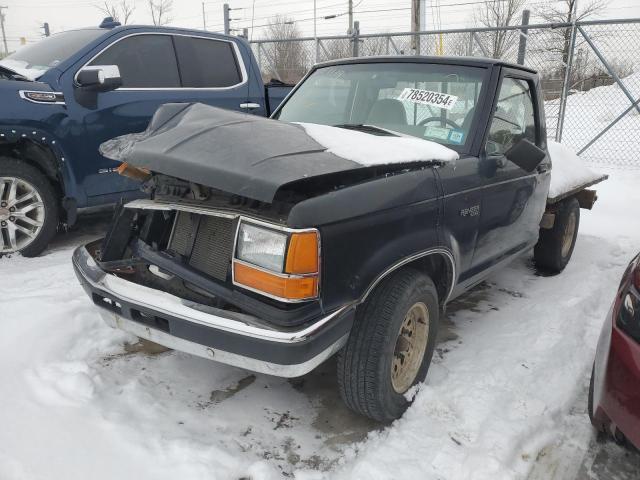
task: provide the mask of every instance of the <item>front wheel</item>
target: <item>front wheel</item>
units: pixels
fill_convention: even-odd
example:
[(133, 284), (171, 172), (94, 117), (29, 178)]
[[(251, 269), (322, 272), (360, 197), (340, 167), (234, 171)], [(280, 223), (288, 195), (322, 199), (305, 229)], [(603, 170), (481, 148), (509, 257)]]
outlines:
[(554, 226), (550, 229), (541, 229), (539, 239), (534, 249), (534, 259), (536, 267), (544, 272), (555, 273), (560, 273), (567, 265), (572, 255), (575, 245), (579, 226), (580, 214), (580, 206), (578, 200), (572, 197), (562, 201), (558, 206), (555, 215)]
[(21, 252), (22, 256), (31, 257), (35, 256), (43, 251), (56, 232), (59, 219), (59, 212), (56, 194), (49, 180), (36, 168), (23, 162), (5, 157), (0, 157), (0, 255), (10, 253)]
[(389, 422), (400, 417), (411, 403), (405, 396), (408, 390), (425, 379), (434, 350), (439, 323), (439, 313), (437, 291), (431, 279), (426, 275), (416, 270), (408, 268), (396, 273), (376, 288), (369, 299), (357, 309), (355, 321), (346, 346), (340, 353), (338, 359), (338, 380), (341, 397), (352, 410), (380, 422)]

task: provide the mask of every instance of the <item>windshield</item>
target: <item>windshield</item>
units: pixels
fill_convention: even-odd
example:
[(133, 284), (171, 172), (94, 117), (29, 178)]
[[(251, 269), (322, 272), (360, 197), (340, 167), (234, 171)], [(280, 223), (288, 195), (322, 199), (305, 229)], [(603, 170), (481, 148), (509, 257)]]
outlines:
[(83, 29), (63, 32), (47, 37), (36, 43), (22, 47), (16, 52), (1, 60), (0, 64), (30, 79), (35, 80), (51, 68), (56, 66), (74, 54), (87, 44), (105, 33), (103, 29)]
[(408, 63), (391, 62), (341, 65), (319, 68), (297, 89), (275, 117), (284, 121), (313, 123), (344, 127), (356, 125), (370, 125), (412, 136), (433, 141), (462, 150), (470, 136), (475, 109), (487, 71), (481, 68), (421, 63)]

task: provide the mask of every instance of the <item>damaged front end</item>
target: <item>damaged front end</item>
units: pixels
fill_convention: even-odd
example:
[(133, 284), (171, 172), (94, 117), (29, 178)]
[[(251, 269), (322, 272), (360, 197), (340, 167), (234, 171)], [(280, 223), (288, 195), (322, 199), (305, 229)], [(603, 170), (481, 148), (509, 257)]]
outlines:
[[(352, 323), (353, 309), (345, 306), (326, 312), (319, 300), (319, 265), (310, 256), (309, 249), (320, 245), (317, 231), (280, 228), (244, 215), (179, 203), (139, 200), (118, 209), (108, 235), (103, 239), (78, 248), (73, 254), (73, 263), (78, 278), (108, 324), (162, 345), (254, 371), (286, 377), (301, 376), (316, 367), (344, 345)], [(271, 243), (267, 248), (249, 244), (264, 234), (277, 236), (284, 250), (282, 271), (278, 272), (277, 252)], [(243, 255), (254, 263), (240, 259)]]
[[(334, 227), (343, 221), (399, 206), (417, 204), (436, 195), (435, 179), (427, 161), (367, 167), (335, 155), (309, 137), (301, 126), (198, 105), (170, 104), (160, 108), (145, 132), (121, 137), (102, 144), (102, 154), (122, 162), (119, 173), (139, 180), (150, 199), (133, 201), (118, 208), (105, 239), (78, 248), (72, 257), (77, 276), (108, 324), (165, 346), (255, 371), (287, 377), (303, 376), (345, 345), (358, 302), (367, 285), (360, 278), (348, 279), (342, 267), (353, 253), (344, 242), (351, 227), (356, 235), (366, 235), (367, 229), (351, 221), (348, 229)], [(330, 259), (323, 258), (323, 228), (326, 239)], [(370, 270), (366, 281), (372, 281), (376, 270)], [(323, 278), (323, 269), (330, 279)]]

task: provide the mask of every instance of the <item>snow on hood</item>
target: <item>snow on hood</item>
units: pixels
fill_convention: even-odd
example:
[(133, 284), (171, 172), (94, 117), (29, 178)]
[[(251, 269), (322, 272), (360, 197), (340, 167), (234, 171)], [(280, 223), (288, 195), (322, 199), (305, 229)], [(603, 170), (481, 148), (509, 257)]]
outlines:
[(409, 136), (380, 136), (354, 130), (318, 124), (298, 122), (304, 127), (307, 134), (320, 144), (327, 148), (328, 152), (363, 165), (368, 166), (419, 161), (430, 161), (453, 162), (459, 158), (458, 153), (453, 150), (435, 142)]
[(588, 168), (580, 157), (570, 148), (552, 140), (548, 140), (547, 144), (552, 163), (551, 180), (550, 188), (548, 196), (554, 198), (566, 193), (579, 186), (587, 184), (595, 181), (601, 179), (603, 175), (595, 172)]
[(6, 58), (0, 61), (0, 65), (3, 66), (28, 79), (34, 81), (45, 73), (46, 73), (47, 69), (37, 68), (24, 68), (24, 62), (17, 62), (10, 59)]

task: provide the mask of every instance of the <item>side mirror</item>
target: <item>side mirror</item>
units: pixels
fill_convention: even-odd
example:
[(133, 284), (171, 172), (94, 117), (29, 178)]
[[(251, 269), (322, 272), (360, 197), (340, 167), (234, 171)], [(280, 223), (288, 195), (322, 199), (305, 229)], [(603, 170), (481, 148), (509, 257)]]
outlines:
[(107, 91), (114, 90), (122, 86), (122, 81), (119, 70), (118, 65), (105, 65), (101, 66), (87, 66), (81, 69), (77, 74), (75, 79), (77, 84), (82, 88), (89, 90), (98, 91), (102, 92)]
[(528, 172), (533, 172), (540, 163), (546, 157), (546, 152), (527, 139), (522, 139), (514, 145), (508, 150), (504, 154), (507, 159), (511, 161), (519, 167)]

